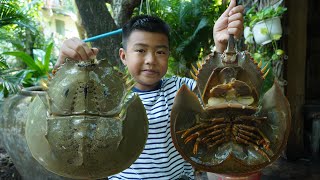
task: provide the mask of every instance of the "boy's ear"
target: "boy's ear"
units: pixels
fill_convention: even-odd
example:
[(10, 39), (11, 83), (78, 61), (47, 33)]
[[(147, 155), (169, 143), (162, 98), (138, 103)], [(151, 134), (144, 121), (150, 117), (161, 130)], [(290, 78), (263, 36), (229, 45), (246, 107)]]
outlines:
[(122, 48), (120, 48), (119, 51), (119, 56), (121, 60), (124, 65), (127, 65), (126, 56), (126, 51)]
[(126, 65), (126, 58), (125, 49), (124, 48), (120, 48), (119, 51), (119, 56), (123, 64)]

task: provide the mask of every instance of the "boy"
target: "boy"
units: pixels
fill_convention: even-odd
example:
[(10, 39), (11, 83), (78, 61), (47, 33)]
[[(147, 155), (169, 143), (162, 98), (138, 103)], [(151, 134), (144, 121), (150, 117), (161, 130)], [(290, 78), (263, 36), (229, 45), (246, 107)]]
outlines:
[[(150, 16), (138, 16), (131, 19), (123, 28), (123, 47), (119, 51), (120, 58), (136, 82), (133, 92), (137, 93), (145, 106), (149, 121), (149, 133), (145, 148), (139, 158), (127, 169), (120, 173), (110, 177), (111, 180), (116, 179), (176, 179), (185, 177), (189, 178), (193, 178), (193, 169), (191, 165), (184, 161), (175, 148), (172, 142), (170, 132), (170, 114), (176, 92), (184, 83), (192, 90), (196, 84), (194, 80), (186, 78), (175, 77), (164, 79), (163, 78), (167, 71), (169, 54), (169, 28), (167, 24), (159, 18)], [(242, 6), (236, 6), (235, 0), (231, 0), (229, 7), (220, 17), (216, 23), (213, 30), (216, 51), (221, 52), (226, 48), (227, 41), (229, 34), (234, 34), (236, 38), (242, 36), (243, 27)], [(99, 50), (95, 48), (90, 49), (87, 45), (80, 40), (75, 38), (71, 38), (63, 43), (61, 50), (59, 59), (56, 66), (60, 65), (67, 57), (72, 59), (83, 60), (93, 59)]]

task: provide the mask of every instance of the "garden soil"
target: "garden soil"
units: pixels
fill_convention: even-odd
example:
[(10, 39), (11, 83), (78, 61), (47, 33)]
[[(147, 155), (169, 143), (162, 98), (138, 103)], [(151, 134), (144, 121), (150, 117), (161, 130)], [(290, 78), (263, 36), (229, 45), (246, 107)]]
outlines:
[(11, 159), (5, 150), (1, 147), (0, 148), (0, 180), (22, 180), (22, 179), (20, 175), (16, 169)]

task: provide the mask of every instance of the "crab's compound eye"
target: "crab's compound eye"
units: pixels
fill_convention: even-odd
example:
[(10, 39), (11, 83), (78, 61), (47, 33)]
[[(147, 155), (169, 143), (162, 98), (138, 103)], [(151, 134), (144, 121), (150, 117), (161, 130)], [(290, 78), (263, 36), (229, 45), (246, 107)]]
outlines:
[(64, 96), (67, 97), (68, 97), (69, 93), (69, 89), (68, 89), (64, 92)]
[(104, 92), (104, 96), (106, 97), (110, 95), (110, 93), (108, 89), (105, 89)]

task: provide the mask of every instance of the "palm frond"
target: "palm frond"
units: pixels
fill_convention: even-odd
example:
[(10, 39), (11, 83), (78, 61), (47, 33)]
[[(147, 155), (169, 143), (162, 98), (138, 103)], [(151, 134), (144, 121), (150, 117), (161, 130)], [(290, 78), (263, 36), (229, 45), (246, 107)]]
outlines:
[[(191, 44), (195, 44), (199, 43), (198, 40), (200, 40), (195, 37), (200, 36), (199, 32), (204, 28), (208, 26), (208, 19), (204, 17), (205, 18), (202, 18), (197, 27), (193, 32), (194, 33), (185, 40), (180, 43), (176, 50), (179, 52), (184, 54), (188, 52), (185, 52), (185, 48), (191, 45)], [(193, 47), (195, 47), (194, 45)]]
[(18, 92), (22, 87), (22, 84), (25, 78), (30, 71), (31, 70), (20, 70), (18, 71), (10, 69), (6, 69), (8, 70), (1, 71), (0, 74), (0, 96), (6, 97), (10, 94), (14, 94)]
[[(0, 55), (0, 69), (1, 71), (6, 69), (10, 68), (9, 67), (6, 62), (3, 56)], [(1, 72), (0, 73), (1, 75)]]
[(0, 28), (4, 26), (15, 24), (22, 27), (33, 28), (27, 24), (29, 21), (27, 17), (20, 8), (16, 0), (0, 0)]

